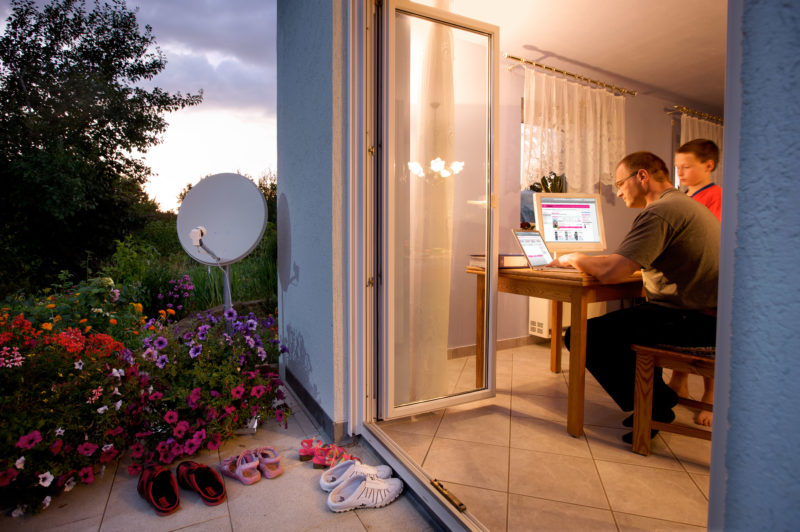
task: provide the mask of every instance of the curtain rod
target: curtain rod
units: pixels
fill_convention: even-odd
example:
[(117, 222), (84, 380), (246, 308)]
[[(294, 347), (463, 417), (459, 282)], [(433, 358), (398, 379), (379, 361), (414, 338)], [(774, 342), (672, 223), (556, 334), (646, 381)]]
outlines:
[(683, 106), (677, 105), (673, 105), (672, 108), (676, 111), (686, 114), (692, 115), (711, 121), (716, 122), (723, 126), (724, 123), (723, 118), (714, 115), (699, 111), (694, 110)]
[(600, 81), (549, 66), (522, 58), (506, 53), (504, 53), (504, 57), (525, 64), (538, 68), (553, 72), (572, 78), (589, 83), (623, 94), (635, 96), (637, 95), (637, 91), (620, 87)]

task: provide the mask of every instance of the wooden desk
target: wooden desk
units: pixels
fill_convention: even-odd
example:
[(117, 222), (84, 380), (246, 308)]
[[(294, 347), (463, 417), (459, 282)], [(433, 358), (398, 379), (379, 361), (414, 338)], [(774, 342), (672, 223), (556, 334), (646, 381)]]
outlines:
[[(592, 276), (577, 271), (536, 271), (521, 267), (521, 269), (498, 269), (498, 291), (551, 300), (553, 309), (551, 339), (551, 372), (561, 372), (562, 316), (563, 301), (571, 303), (571, 340), (568, 397), (567, 432), (577, 438), (583, 434), (587, 303), (627, 298), (640, 297), (644, 293), (640, 271), (617, 284), (604, 284)], [(468, 266), (467, 273), (475, 274), (477, 279), (476, 356), (476, 385), (484, 387), (484, 342), (483, 319), (485, 304), (485, 269)]]

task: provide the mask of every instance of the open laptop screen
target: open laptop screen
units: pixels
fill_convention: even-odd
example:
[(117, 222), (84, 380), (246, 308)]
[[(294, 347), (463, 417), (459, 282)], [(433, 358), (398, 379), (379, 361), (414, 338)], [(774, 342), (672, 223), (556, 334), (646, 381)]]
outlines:
[(534, 268), (549, 264), (553, 260), (549, 251), (540, 233), (533, 231), (514, 231), (516, 238), (526, 257), (530, 266)]

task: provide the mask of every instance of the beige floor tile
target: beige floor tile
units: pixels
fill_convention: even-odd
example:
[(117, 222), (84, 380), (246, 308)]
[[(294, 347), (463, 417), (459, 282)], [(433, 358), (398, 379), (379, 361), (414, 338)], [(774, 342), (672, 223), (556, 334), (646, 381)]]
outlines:
[(510, 455), (509, 492), (529, 496), (599, 508), (608, 508), (608, 503), (593, 460), (585, 458), (511, 448)]
[(568, 391), (567, 385), (562, 374), (552, 373), (549, 368), (541, 369), (515, 369), (512, 379), (512, 389), (513, 393), (543, 395), (566, 396)]
[(510, 433), (510, 447), (515, 448), (553, 453), (586, 458), (591, 458), (591, 454), (585, 437), (575, 438), (568, 434), (563, 421), (550, 420), (519, 416), (512, 416), (511, 420)]
[(181, 532), (228, 532), (232, 530), (229, 516), (226, 514), (226, 515), (204, 522), (191, 525), (180, 529)]
[(621, 512), (694, 525), (705, 526), (707, 517), (707, 499), (686, 472), (675, 471), (597, 460), (597, 467), (613, 511)]
[(616, 428), (622, 427), (622, 420), (626, 418), (629, 414), (622, 411), (613, 401), (609, 400), (606, 395), (606, 398), (586, 398), (584, 402), (584, 424)]
[(504, 491), (496, 491), (453, 483), (445, 485), (450, 492), (466, 505), (468, 511), (486, 527), (491, 531), (506, 531), (507, 509), (508, 494)]
[(508, 447), (435, 438), (423, 465), (424, 471), (433, 478), (447, 482), (451, 482), (500, 491), (506, 491), (508, 483)]
[(386, 434), (408, 455), (410, 459), (420, 466), (422, 465), (427, 455), (433, 440), (433, 436), (421, 435), (397, 430), (388, 427), (383, 429)]
[(550, 531), (563, 531), (568, 530), (583, 531), (616, 530), (612, 514), (609, 510), (595, 508), (514, 494), (509, 494), (508, 532), (537, 530)]
[(693, 473), (690, 472), (690, 476), (706, 498), (707, 500), (709, 497), (710, 479), (710, 475)]
[(448, 393), (454, 393), (463, 372), (466, 361), (466, 357), (456, 357), (447, 360), (446, 366), (447, 370)]
[(688, 472), (707, 475), (710, 474), (711, 441), (661, 431), (660, 434), (672, 452)]
[(438, 428), (445, 411), (445, 409), (435, 411), (393, 420), (381, 422), (380, 425), (382, 429), (390, 428), (393, 430), (423, 435), (434, 436)]
[(689, 525), (689, 524), (675, 522), (622, 513), (618, 512), (613, 512), (620, 532), (645, 532), (673, 530), (676, 531), (697, 532), (706, 530), (705, 527)]
[(621, 436), (632, 429), (624, 428), (614, 428), (586, 426), (585, 431), (593, 459), (665, 469), (682, 471), (683, 467), (673, 455), (659, 435), (651, 441), (651, 453), (648, 457), (632, 452), (632, 446), (622, 441)]
[(508, 446), (510, 417), (509, 412), (510, 397), (501, 395), (490, 400), (496, 404), (485, 404), (481, 406), (462, 406), (447, 409), (435, 437), (498, 445)]
[(558, 420), (562, 421), (566, 428), (567, 402), (567, 397), (560, 397), (541, 395), (513, 394), (511, 401), (511, 416), (524, 416), (533, 417), (541, 419)]

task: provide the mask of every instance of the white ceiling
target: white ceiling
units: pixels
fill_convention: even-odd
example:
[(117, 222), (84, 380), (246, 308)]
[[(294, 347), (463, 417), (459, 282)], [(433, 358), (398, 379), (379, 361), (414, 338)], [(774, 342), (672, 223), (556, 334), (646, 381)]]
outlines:
[(501, 53), (507, 53), (636, 90), (641, 93), (662, 97), (694, 109), (722, 116), (724, 105), (724, 83), (727, 0), (452, 0), (452, 12), (500, 26)]

